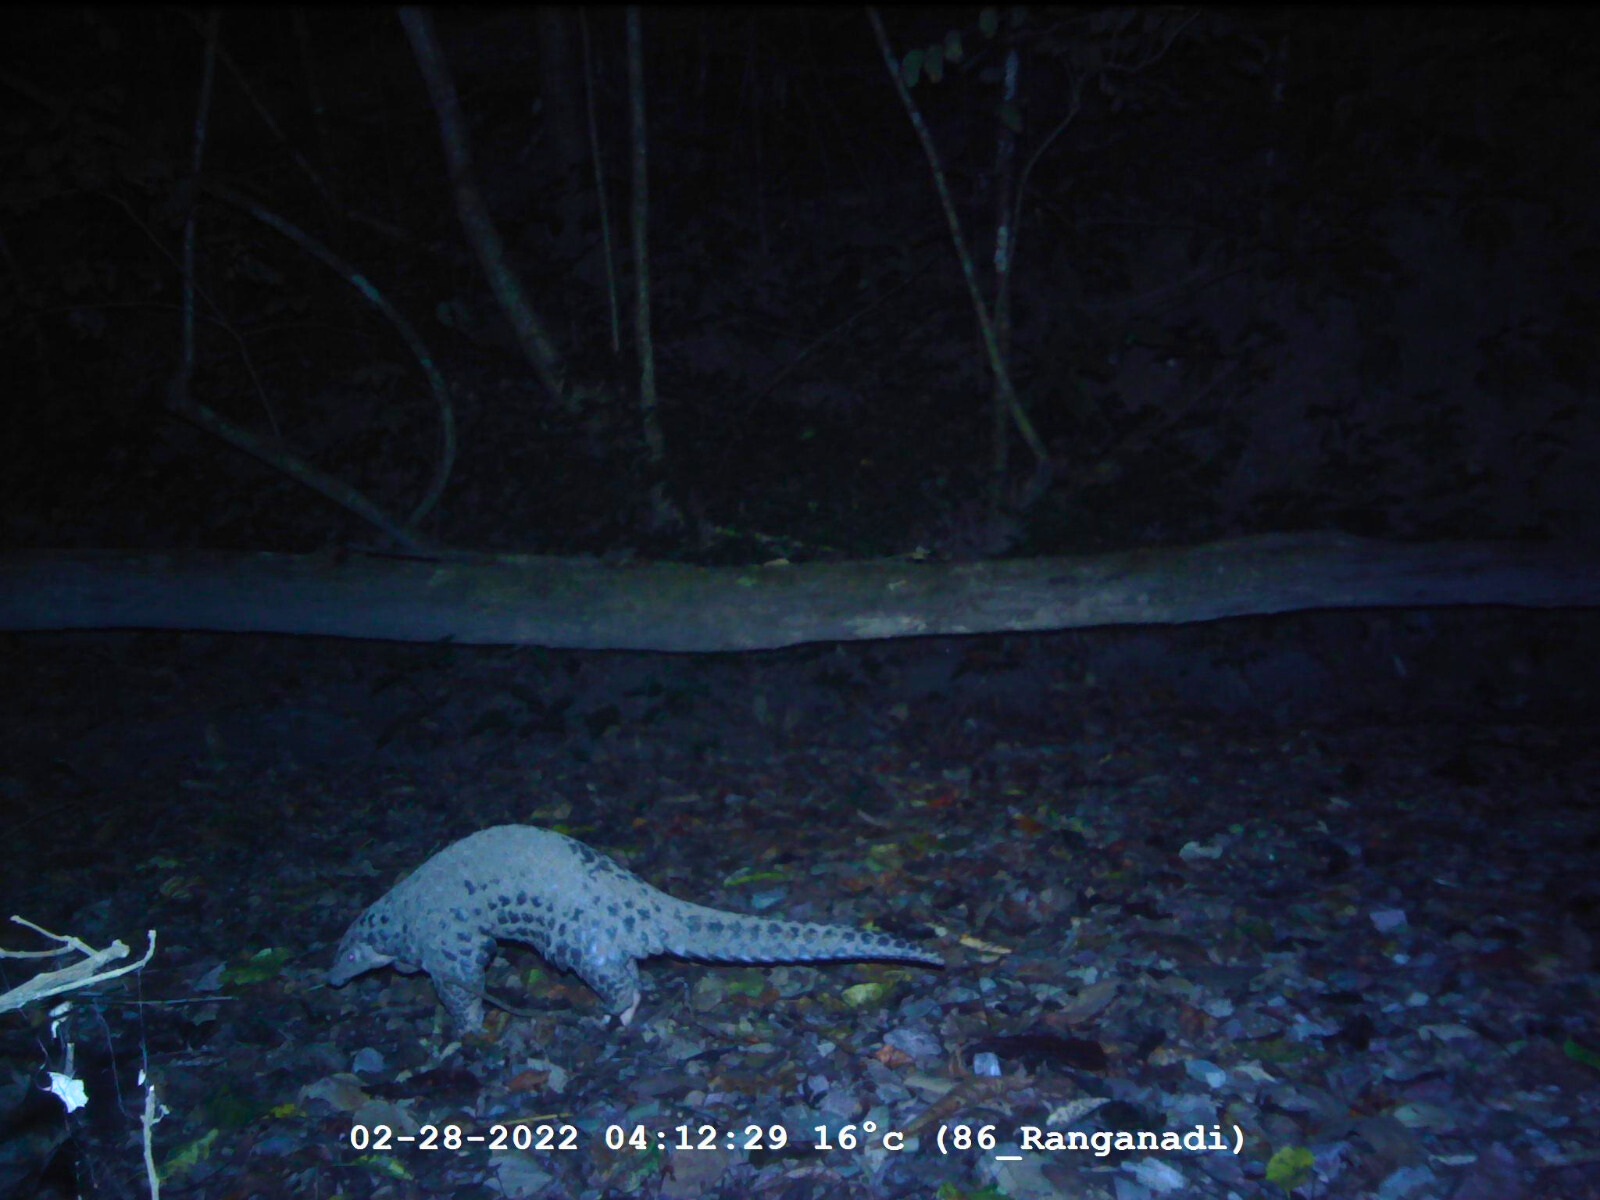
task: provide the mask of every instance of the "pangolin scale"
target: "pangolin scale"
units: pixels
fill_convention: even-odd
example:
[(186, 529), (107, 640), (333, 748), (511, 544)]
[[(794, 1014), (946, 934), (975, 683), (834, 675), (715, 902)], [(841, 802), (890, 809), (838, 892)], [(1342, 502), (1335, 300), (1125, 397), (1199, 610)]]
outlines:
[(598, 994), (606, 1011), (630, 1023), (641, 999), (638, 959), (661, 954), (719, 962), (900, 961), (942, 967), (943, 959), (896, 937), (842, 926), (773, 920), (726, 912), (678, 900), (653, 887), (605, 855), (565, 835), (531, 826), (503, 825), (471, 834), (435, 854), (359, 916), (343, 937), (327, 981), (336, 987), (367, 971), (389, 965), (406, 972), (426, 971), (456, 1026), (468, 1031), (482, 1028), (484, 972), (493, 957), (497, 938), (530, 944), (552, 965), (574, 972)]

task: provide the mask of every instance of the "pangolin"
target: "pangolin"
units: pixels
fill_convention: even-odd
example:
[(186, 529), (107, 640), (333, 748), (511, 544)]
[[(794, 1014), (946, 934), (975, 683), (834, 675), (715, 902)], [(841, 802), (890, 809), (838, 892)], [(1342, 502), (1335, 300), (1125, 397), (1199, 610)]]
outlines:
[(484, 975), (499, 939), (531, 944), (550, 964), (574, 972), (598, 994), (606, 1011), (630, 1023), (640, 1002), (639, 959), (663, 953), (709, 961), (754, 963), (887, 960), (943, 967), (942, 958), (899, 938), (844, 926), (774, 920), (722, 911), (679, 900), (653, 887), (605, 855), (563, 834), (526, 825), (502, 825), (471, 834), (441, 850), (364, 911), (344, 935), (327, 981), (336, 987), (367, 971), (389, 965), (406, 972), (426, 971), (456, 1026), (467, 1032), (482, 1026)]

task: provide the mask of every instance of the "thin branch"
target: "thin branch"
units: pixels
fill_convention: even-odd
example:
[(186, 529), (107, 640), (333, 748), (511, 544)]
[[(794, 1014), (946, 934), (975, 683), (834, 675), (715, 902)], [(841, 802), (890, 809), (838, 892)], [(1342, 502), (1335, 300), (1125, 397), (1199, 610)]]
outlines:
[(595, 180), (596, 197), (601, 228), (606, 277), (612, 354), (620, 357), (620, 317), (617, 278), (607, 196), (596, 116), (591, 41), (587, 10), (579, 7), (578, 14), (583, 50), (586, 118)]
[(475, 182), (459, 100), (426, 10), (405, 6), (399, 14), (430, 95), (451, 180), (458, 216), (503, 312), (512, 327), (522, 351), (550, 395), (559, 402), (566, 399), (563, 367), (557, 346), (537, 318)]
[(104, 965), (127, 957), (130, 949), (119, 940), (98, 951), (76, 937), (55, 934), (13, 914), (11, 920), (59, 943), (59, 948), (42, 951), (11, 951), (0, 948), (0, 958), (35, 958), (75, 952), (84, 955), (83, 959), (64, 968), (43, 973), (0, 995), (0, 1012), (14, 1011), (29, 1003), (110, 980), (142, 968), (151, 960), (156, 944), (155, 930), (148, 931), (149, 945), (143, 958), (120, 968), (96, 973)]
[[(456, 437), (453, 407), (448, 386), (425, 343), (407, 319), (386, 298), (371, 281), (311, 235), (232, 188), (214, 180), (204, 180), (204, 190), (239, 207), (290, 240), (339, 274), (396, 327), (422, 368), (437, 403), (441, 424), (441, 454), (432, 482), (405, 525), (411, 531), (435, 506), (451, 475), (456, 454)], [(402, 544), (421, 549), (426, 542), (413, 532), (406, 534)], [(393, 536), (394, 522), (386, 517), (381, 526)], [(360, 514), (371, 521), (374, 510), (363, 509)], [(215, 424), (207, 424), (207, 428), (217, 432)], [(266, 460), (280, 466), (277, 459)], [(304, 474), (295, 477), (308, 481)]]
[(868, 7), (867, 13), (893, 85), (908, 115), (932, 171), (936, 191), (941, 203), (974, 308), (991, 369), (1021, 435), (1043, 468), (1049, 465), (1048, 452), (1017, 397), (1001, 354), (989, 313), (982, 296), (976, 273), (931, 135), (920, 111), (904, 84), (897, 61), (876, 8)]

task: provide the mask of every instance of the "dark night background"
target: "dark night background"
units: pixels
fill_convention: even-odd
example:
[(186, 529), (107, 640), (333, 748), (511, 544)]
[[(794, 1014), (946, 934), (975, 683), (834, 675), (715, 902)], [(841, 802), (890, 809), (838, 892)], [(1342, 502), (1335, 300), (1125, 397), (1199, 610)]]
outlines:
[[(987, 284), (1001, 41), (1021, 49), (1022, 162), (1080, 99), (1080, 112), (1039, 157), (1022, 200), (1014, 302), (1013, 376), (1054, 462), (1052, 489), (1025, 512), (994, 521), (981, 511), (989, 432), (987, 368), (929, 173), (859, 10), (764, 12), (688, 9), (652, 11), (647, 32), (654, 324), (671, 485), (695, 527), (662, 542), (638, 527), (637, 370), (609, 357), (599, 221), (585, 164), (580, 208), (564, 208), (542, 113), (533, 18), (513, 12), (446, 12), (438, 23), (484, 194), (532, 302), (584, 390), (572, 405), (552, 404), (521, 360), (459, 230), (428, 99), (398, 22), (387, 12), (228, 13), (221, 41), (256, 98), (220, 71), (205, 169), (309, 231), (374, 280), (414, 322), (443, 367), (458, 406), (461, 457), (431, 533), (457, 546), (593, 552), (645, 544), (658, 553), (759, 561), (775, 539), (795, 557), (1066, 552), (1325, 527), (1386, 537), (1588, 538), (1597, 513), (1594, 331), (1597, 323), (1595, 17), (1572, 12), (1134, 12), (1127, 23), (1043, 10), (991, 43), (970, 11), (896, 11), (890, 34), (901, 51), (961, 33), (966, 56), (936, 84), (917, 85), (974, 256)], [(0, 314), (12, 354), (4, 541), (19, 546), (306, 548), (370, 535), (304, 489), (160, 412), (176, 359), (178, 236), (204, 38), (188, 12), (41, 11), (11, 35), (3, 183), (7, 265)], [(438, 449), (436, 412), (405, 346), (343, 279), (237, 209), (206, 199), (198, 222), (202, 324), (194, 396), (403, 512), (418, 498)], [(591, 16), (593, 77), (614, 230), (626, 225), (626, 126), (620, 14)], [(302, 155), (338, 203), (318, 193), (294, 157)], [(1150, 66), (1094, 72), (1093, 57)], [(1033, 464), (1013, 448), (1017, 492)]]
[[(1600, 1098), (1594, 614), (1463, 608), (1322, 612), (1184, 626), (805, 646), (761, 655), (649, 655), (160, 632), (0, 633), (0, 910), (97, 944), (163, 939), (136, 989), (83, 1000), (65, 1028), (93, 1100), (69, 1121), (36, 1084), (64, 1055), (38, 1010), (0, 1014), (0, 1194), (143, 1196), (137, 1067), (148, 1064), (172, 1113), (154, 1134), (166, 1196), (960, 1196), (1598, 1197), (1591, 1120)], [(392, 10), (225, 10), (203, 173), (310, 233), (374, 283), (417, 329), (451, 390), (460, 450), (423, 535), (448, 548), (708, 563), (1071, 555), (1315, 530), (1403, 541), (1500, 540), (1594, 550), (1600, 507), (1600, 19), (1593, 10), (1004, 10), (893, 8), (882, 15), (897, 54), (960, 42), (964, 54), (914, 85), (989, 303), (1002, 66), (1017, 51), (1020, 195), (1009, 367), (1051, 461), (1045, 476), (1013, 434), (1001, 508), (990, 508), (991, 376), (930, 172), (861, 10), (645, 9), (653, 333), (673, 525), (653, 519), (632, 346), (623, 12), (589, 11), (589, 72), (576, 14), (561, 10), (562, 62), (532, 10), (444, 10), (434, 15), (486, 206), (566, 372), (558, 398), (530, 370), (461, 230), (428, 91)], [(0, 443), (0, 550), (329, 551), (383, 543), (358, 517), (165, 409), (178, 363), (183, 222), (195, 204), (198, 339), (189, 396), (403, 517), (438, 467), (439, 411), (406, 344), (335, 270), (189, 178), (208, 15), (188, 10), (53, 6), (11, 13), (0, 46), (0, 341), (7, 365)], [(606, 1031), (583, 985), (506, 944), (490, 988), (536, 1009), (459, 1048), (440, 1033), (428, 979), (381, 971), (333, 992), (320, 982), (351, 918), (437, 848), (504, 821), (562, 828), (676, 895), (726, 909), (880, 927), (938, 950), (947, 969), (709, 967), (653, 959), (637, 1026)], [(1094, 1130), (1240, 1128), (1242, 1155), (935, 1155), (931, 1129), (960, 1121)], [(924, 1136), (909, 1154), (606, 1151), (604, 1126), (783, 1123), (793, 1135), (867, 1119)], [(351, 1125), (533, 1121), (555, 1113), (584, 1131), (577, 1155), (357, 1155)], [(565, 166), (554, 106), (582, 103), (590, 80), (623, 298), (622, 355), (610, 352), (603, 243), (590, 159)], [(0, 996), (31, 967), (0, 959)]]

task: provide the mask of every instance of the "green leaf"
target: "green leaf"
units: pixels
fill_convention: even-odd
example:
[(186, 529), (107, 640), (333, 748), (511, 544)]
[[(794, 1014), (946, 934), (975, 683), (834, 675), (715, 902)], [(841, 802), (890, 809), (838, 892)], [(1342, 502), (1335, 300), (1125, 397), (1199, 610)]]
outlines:
[(354, 1165), (362, 1166), (377, 1174), (408, 1182), (411, 1178), (410, 1172), (395, 1153), (386, 1154), (364, 1154), (356, 1159)]
[(959, 31), (952, 30), (946, 34), (943, 49), (944, 59), (950, 63), (959, 63), (964, 58), (964, 51), (961, 36)]
[(261, 1100), (243, 1096), (238, 1093), (225, 1089), (217, 1094), (209, 1097), (203, 1102), (198, 1111), (200, 1118), (222, 1132), (233, 1132), (246, 1128), (267, 1115), (270, 1107)]
[(944, 53), (942, 45), (934, 44), (925, 53), (925, 66), (927, 75), (931, 83), (938, 83), (942, 80), (944, 69)]
[(1581, 1045), (1575, 1039), (1569, 1038), (1563, 1043), (1563, 1052), (1570, 1058), (1591, 1068), (1600, 1069), (1600, 1054)]
[(979, 17), (979, 28), (985, 38), (992, 39), (996, 36), (999, 22), (999, 16), (998, 9), (990, 7), (982, 10)]
[(222, 977), (224, 983), (237, 986), (245, 986), (265, 982), (277, 977), (282, 967), (292, 956), (286, 951), (279, 949), (264, 949), (256, 953), (246, 964), (225, 967)]
[(902, 65), (902, 78), (905, 85), (908, 89), (915, 87), (920, 77), (923, 63), (924, 52), (919, 49), (913, 49), (907, 53)]
[(881, 1005), (885, 996), (889, 991), (889, 986), (878, 981), (845, 987), (840, 995), (847, 1006), (854, 1009), (858, 1009)]
[(174, 1181), (188, 1174), (199, 1163), (208, 1158), (219, 1136), (219, 1130), (213, 1129), (177, 1148), (164, 1160), (158, 1172), (161, 1181)]
[(758, 998), (766, 991), (767, 981), (765, 972), (750, 969), (727, 972), (725, 978), (720, 981), (726, 994), (754, 999)]
[(783, 870), (768, 868), (745, 868), (734, 872), (725, 878), (724, 886), (730, 887), (749, 886), (755, 884), (782, 882), (790, 878)]
[(1309, 1178), (1314, 1159), (1312, 1153), (1303, 1147), (1284, 1147), (1275, 1153), (1268, 1162), (1266, 1170), (1266, 1179), (1288, 1191), (1302, 1186)]

